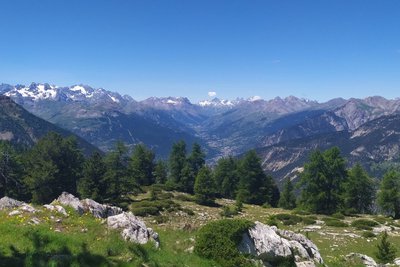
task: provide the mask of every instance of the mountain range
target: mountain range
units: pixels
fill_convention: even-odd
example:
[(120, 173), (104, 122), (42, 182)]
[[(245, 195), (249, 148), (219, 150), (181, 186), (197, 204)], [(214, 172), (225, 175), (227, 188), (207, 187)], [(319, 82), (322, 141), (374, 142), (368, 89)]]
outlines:
[(195, 142), (200, 143), (206, 151), (210, 162), (222, 156), (231, 155), (239, 155), (250, 149), (256, 149), (262, 157), (264, 169), (281, 179), (297, 172), (313, 149), (323, 149), (335, 145), (342, 149), (343, 155), (349, 159), (349, 163), (362, 162), (370, 171), (374, 171), (374, 166), (384, 161), (393, 162), (398, 161), (399, 143), (400, 99), (389, 100), (379, 96), (375, 96), (362, 99), (347, 99), (338, 98), (322, 103), (292, 96), (267, 100), (256, 97), (246, 99), (224, 100), (216, 98), (193, 103), (184, 97), (152, 97), (142, 101), (136, 101), (132, 97), (84, 85), (76, 85), (68, 87), (60, 87), (52, 85), (33, 83), (29, 86), (0, 84), (0, 94), (4, 94), (33, 114), (64, 129), (72, 132), (104, 151), (111, 150), (118, 139), (131, 147), (138, 143), (144, 143), (164, 158), (168, 155), (171, 145), (178, 140), (185, 140), (189, 147)]

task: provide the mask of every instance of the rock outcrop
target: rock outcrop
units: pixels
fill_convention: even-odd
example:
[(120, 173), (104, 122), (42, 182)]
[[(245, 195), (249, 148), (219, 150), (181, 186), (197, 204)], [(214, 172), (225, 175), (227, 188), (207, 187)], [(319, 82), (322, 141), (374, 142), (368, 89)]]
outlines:
[(269, 226), (256, 221), (254, 226), (247, 231), (243, 236), (243, 238), (239, 246), (240, 252), (251, 254), (262, 260), (265, 266), (270, 266), (271, 263), (286, 260), (293, 260), (298, 267), (312, 267), (317, 265), (315, 264), (323, 264), (323, 260), (316, 245), (304, 236), (290, 231), (277, 229), (275, 226)]
[(351, 253), (347, 255), (346, 254), (346, 258), (350, 260), (354, 260), (357, 259), (361, 261), (364, 266), (369, 267), (376, 267), (378, 266), (374, 259), (366, 255), (358, 253)]
[(94, 216), (98, 218), (105, 218), (119, 214), (123, 212), (121, 208), (104, 204), (101, 204), (91, 199), (87, 199), (81, 200), (73, 195), (66, 192), (64, 192), (52, 203), (59, 203), (59, 204), (71, 207), (81, 215), (86, 212), (90, 213)]
[(156, 247), (159, 247), (159, 241), (158, 234), (154, 232), (151, 228), (147, 228), (144, 222), (135, 216), (130, 212), (124, 212), (117, 215), (111, 216), (107, 218), (107, 224), (109, 228), (122, 230), (121, 233), (122, 236), (125, 240), (141, 244), (145, 244), (151, 240), (155, 242)]
[(10, 209), (22, 206), (25, 203), (20, 201), (4, 196), (6, 197), (1, 198), (0, 201), (0, 210), (6, 209)]

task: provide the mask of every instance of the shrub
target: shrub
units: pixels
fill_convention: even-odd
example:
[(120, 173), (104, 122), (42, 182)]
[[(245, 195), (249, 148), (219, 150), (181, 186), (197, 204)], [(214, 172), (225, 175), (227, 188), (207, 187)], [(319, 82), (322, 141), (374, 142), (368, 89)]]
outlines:
[(278, 221), (275, 216), (270, 216), (266, 223), (267, 225), (274, 226), (278, 226)]
[(309, 218), (313, 216), (311, 216), (309, 217), (302, 217), (302, 223), (308, 225), (317, 223), (316, 222), (316, 220), (312, 218)]
[(311, 213), (307, 211), (299, 209), (295, 209), (293, 212), (293, 214), (300, 215), (310, 215)]
[(251, 266), (250, 262), (240, 253), (237, 247), (241, 241), (244, 232), (254, 224), (245, 220), (238, 220), (224, 219), (217, 221), (211, 222), (200, 229), (196, 237), (195, 253), (203, 257), (215, 260), (225, 267), (238, 266)]
[(159, 213), (159, 209), (156, 207), (137, 207), (135, 208), (131, 208), (132, 213), (136, 216), (141, 216), (143, 217), (151, 215), (158, 215)]
[(169, 220), (167, 216), (157, 215), (159, 216), (155, 216), (154, 218), (158, 225), (159, 224), (160, 224), (168, 222), (168, 220)]
[(351, 225), (352, 226), (358, 229), (369, 230), (373, 229), (371, 228), (373, 227), (378, 225), (379, 224), (375, 221), (366, 219), (357, 219), (352, 222)]
[(186, 214), (190, 216), (194, 216), (195, 215), (194, 211), (188, 208), (182, 208), (181, 210), (186, 213)]
[(362, 233), (362, 237), (367, 238), (372, 238), (377, 236), (371, 231), (366, 231)]
[(333, 218), (340, 219), (345, 219), (345, 216), (341, 213), (335, 213), (331, 215)]
[(180, 205), (171, 200), (157, 200), (153, 201), (147, 200), (144, 200), (140, 201), (131, 203), (130, 208), (134, 215), (140, 216), (157, 215), (158, 215), (160, 211), (174, 211), (179, 209)]
[(286, 214), (282, 213), (284, 214), (279, 214), (275, 215), (276, 219), (277, 219), (283, 223), (285, 225), (294, 225), (299, 223), (303, 221), (302, 217), (292, 214)]
[(176, 201), (177, 200), (189, 202), (193, 202), (195, 201), (195, 197), (190, 195), (183, 194), (179, 194), (175, 196)]
[(238, 214), (238, 211), (236, 207), (224, 206), (222, 211), (220, 213), (221, 216), (224, 217), (233, 217), (233, 216)]
[(335, 218), (328, 218), (330, 217), (326, 218), (325, 217), (324, 221), (326, 225), (326, 226), (335, 227), (347, 227), (348, 225), (348, 224), (342, 221)]

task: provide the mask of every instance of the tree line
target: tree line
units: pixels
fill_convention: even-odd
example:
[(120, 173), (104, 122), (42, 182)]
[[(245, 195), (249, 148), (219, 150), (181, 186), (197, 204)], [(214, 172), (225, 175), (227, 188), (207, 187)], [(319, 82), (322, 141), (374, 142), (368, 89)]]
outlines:
[(72, 137), (64, 138), (55, 132), (50, 132), (36, 143), (31, 149), (17, 150), (8, 143), (0, 142), (0, 198), (4, 195), (36, 203), (47, 203), (58, 197), (64, 190), (78, 195), (82, 198), (90, 198), (97, 201), (118, 204), (126, 195), (140, 192), (142, 187), (157, 184), (163, 185), (167, 190), (175, 190), (195, 195), (196, 202), (206, 205), (213, 205), (215, 198), (236, 199), (238, 207), (244, 203), (260, 205), (278, 206), (287, 209), (297, 208), (316, 213), (330, 214), (338, 212), (347, 213), (375, 213), (377, 206), (381, 212), (396, 218), (400, 218), (400, 173), (394, 170), (387, 171), (380, 183), (370, 177), (359, 163), (349, 169), (337, 146), (325, 151), (313, 151), (301, 172), (299, 181), (295, 184), (290, 179), (286, 179), (280, 192), (273, 178), (263, 171), (261, 161), (256, 152), (252, 149), (239, 158), (225, 157), (218, 160), (212, 168), (205, 163), (205, 154), (200, 145), (194, 142), (189, 152), (184, 140), (173, 144), (168, 160), (156, 159), (155, 153), (143, 144), (137, 144), (131, 152), (122, 142), (117, 142), (113, 150), (105, 154), (96, 152), (85, 158)]
[[(346, 168), (346, 160), (340, 154), (339, 148), (334, 147), (323, 152), (319, 151), (312, 152), (307, 163), (304, 165), (304, 169), (297, 184), (293, 185), (290, 179), (286, 180), (283, 186), (279, 206), (286, 209), (292, 209), (296, 207), (315, 213), (324, 214), (342, 213), (345, 214), (362, 214), (375, 213), (379, 212), (393, 217), (397, 219), (400, 218), (400, 173), (394, 169), (388, 171), (383, 177), (381, 181), (371, 178), (358, 162), (351, 169)], [(297, 198), (295, 193), (297, 189), (299, 193)]]
[(0, 142), (0, 198), (4, 195), (36, 203), (47, 203), (58, 197), (64, 190), (84, 198), (90, 198), (101, 202), (118, 203), (127, 194), (140, 192), (142, 187), (157, 184), (164, 185), (165, 189), (185, 192), (194, 195), (197, 202), (201, 204), (212, 205), (216, 197), (237, 198), (242, 203), (277, 205), (279, 198), (279, 190), (271, 176), (266, 175), (262, 169), (261, 162), (255, 151), (249, 151), (241, 160), (231, 157), (220, 159), (213, 170), (205, 164), (205, 154), (200, 145), (194, 142), (189, 152), (184, 141), (180, 141), (172, 145), (170, 156), (167, 160), (156, 160), (156, 154), (143, 144), (136, 145), (130, 153), (123, 143), (117, 142), (114, 149), (106, 154), (95, 152), (85, 159), (74, 138), (64, 138), (55, 132), (50, 132), (36, 143), (32, 148), (26, 150), (18, 151), (8, 143)]

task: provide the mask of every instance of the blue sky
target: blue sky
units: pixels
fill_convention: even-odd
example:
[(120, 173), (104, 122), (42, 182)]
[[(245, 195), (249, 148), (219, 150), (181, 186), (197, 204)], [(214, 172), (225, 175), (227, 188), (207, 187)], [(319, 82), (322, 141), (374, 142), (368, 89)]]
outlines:
[(220, 98), (248, 97), (255, 95), (268, 99), (278, 96), (284, 97), (290, 95), (323, 101), (335, 97), (363, 97), (373, 95), (380, 95), (390, 98), (400, 97), (400, 1), (394, 0), (377, 1), (365, 0), (291, 0), (261, 0), (226, 1), (218, 0), (159, 0), (113, 0), (13, 0), (0, 2), (0, 82), (15, 84), (28, 84), (33, 81), (60, 85), (87, 84), (130, 95), (138, 100), (153, 96), (187, 96), (193, 101), (208, 98), (207, 93), (214, 90)]

